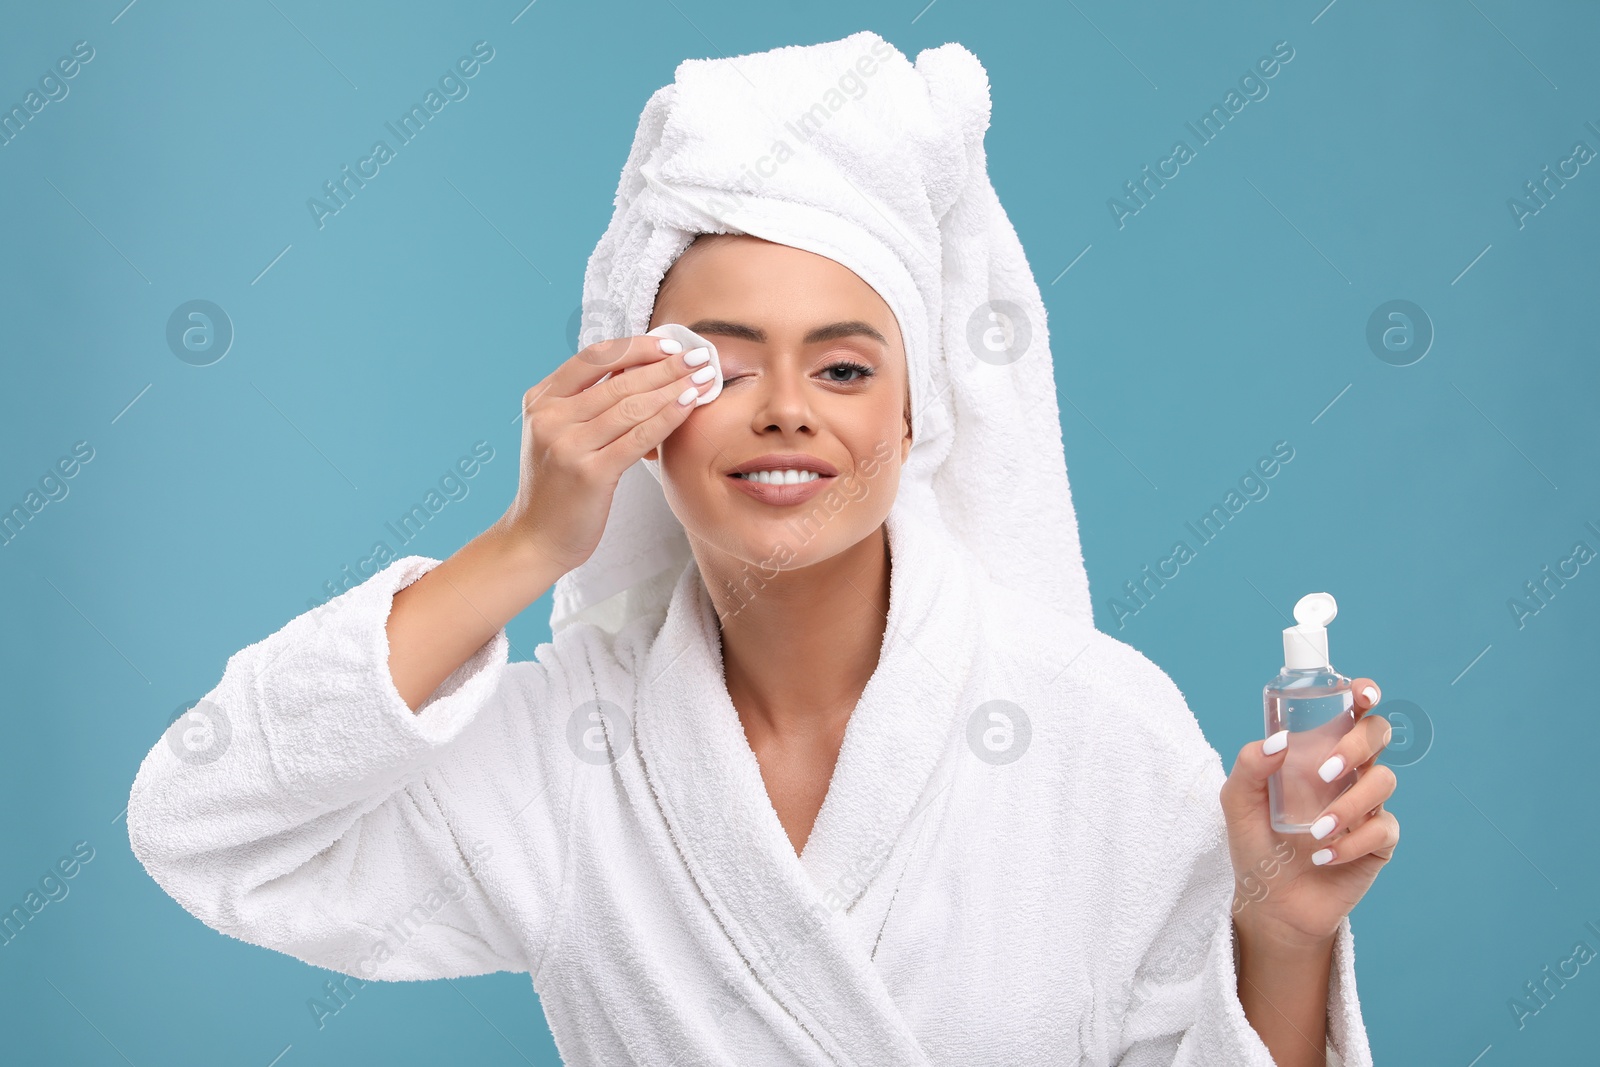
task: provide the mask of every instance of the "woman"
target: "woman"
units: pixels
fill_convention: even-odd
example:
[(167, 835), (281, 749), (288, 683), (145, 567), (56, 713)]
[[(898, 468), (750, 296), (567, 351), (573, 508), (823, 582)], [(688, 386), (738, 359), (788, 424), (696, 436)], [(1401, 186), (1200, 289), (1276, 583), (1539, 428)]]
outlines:
[[(519, 492), (501, 520), (445, 561), (410, 555), (233, 657), (205, 703), (209, 745), (156, 744), (139, 771), (127, 814), (132, 847), (161, 886), (209, 926), (360, 979), (425, 979), (509, 970), (530, 973), (565, 1061), (609, 1064), (1247, 1064), (1372, 1063), (1356, 995), (1349, 916), (1397, 841), (1383, 719), (1366, 714), (1336, 750), (1360, 776), (1328, 809), (1336, 825), (1319, 843), (1270, 830), (1264, 784), (1286, 752), (1246, 744), (1229, 777), (1169, 678), (1131, 647), (1094, 630), (1067, 483), (1042, 300), (985, 172), (988, 80), (972, 54), (951, 43), (908, 60), (865, 31), (836, 42), (684, 65), (644, 109), (609, 227), (585, 274), (585, 307), (608, 312), (607, 329), (525, 395)], [(508, 663), (504, 624), (554, 586), (553, 636), (529, 662)], [(644, 333), (666, 323), (685, 326), (717, 353)], [(1376, 686), (1357, 680), (1361, 712), (1377, 702)]]

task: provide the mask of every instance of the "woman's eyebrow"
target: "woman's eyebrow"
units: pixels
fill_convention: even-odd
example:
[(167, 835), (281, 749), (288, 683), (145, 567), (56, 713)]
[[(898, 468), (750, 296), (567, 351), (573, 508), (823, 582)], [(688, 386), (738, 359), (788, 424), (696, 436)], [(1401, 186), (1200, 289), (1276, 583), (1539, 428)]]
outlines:
[[(887, 340), (877, 329), (864, 321), (853, 320), (833, 323), (818, 327), (808, 332), (802, 340), (806, 344), (814, 344), (850, 336), (866, 336), (887, 347)], [(717, 319), (703, 319), (687, 326), (695, 333), (735, 337), (759, 343), (766, 343), (769, 337), (764, 330), (744, 323)]]

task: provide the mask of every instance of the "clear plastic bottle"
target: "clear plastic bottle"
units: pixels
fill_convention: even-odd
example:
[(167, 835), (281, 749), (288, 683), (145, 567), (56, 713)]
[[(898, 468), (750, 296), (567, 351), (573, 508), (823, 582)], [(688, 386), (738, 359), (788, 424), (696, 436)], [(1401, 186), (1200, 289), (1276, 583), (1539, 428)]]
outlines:
[(1352, 681), (1334, 670), (1328, 660), (1326, 625), (1337, 615), (1337, 605), (1332, 596), (1324, 592), (1307, 594), (1298, 601), (1293, 612), (1298, 625), (1283, 629), (1284, 667), (1263, 689), (1266, 737), (1285, 729), (1289, 730), (1287, 750), (1283, 766), (1268, 779), (1271, 826), (1279, 833), (1306, 833), (1325, 808), (1356, 781), (1354, 768), (1347, 768), (1330, 782), (1323, 781), (1317, 772), (1339, 741), (1356, 723)]

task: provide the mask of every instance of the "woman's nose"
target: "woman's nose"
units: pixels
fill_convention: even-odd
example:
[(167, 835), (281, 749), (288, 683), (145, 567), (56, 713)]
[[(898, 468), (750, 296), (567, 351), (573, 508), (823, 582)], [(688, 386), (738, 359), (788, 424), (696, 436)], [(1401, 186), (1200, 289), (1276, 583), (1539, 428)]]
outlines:
[(763, 375), (757, 382), (758, 400), (755, 413), (755, 421), (762, 426), (773, 425), (786, 430), (794, 430), (812, 424), (811, 403), (804, 379), (797, 373), (774, 372)]

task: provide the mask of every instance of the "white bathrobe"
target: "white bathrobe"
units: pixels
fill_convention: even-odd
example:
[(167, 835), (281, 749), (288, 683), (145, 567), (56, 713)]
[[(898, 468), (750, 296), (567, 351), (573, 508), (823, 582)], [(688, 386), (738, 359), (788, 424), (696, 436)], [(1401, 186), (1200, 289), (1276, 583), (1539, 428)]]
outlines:
[[(196, 756), (175, 732), (154, 746), (138, 771), (126, 815), (132, 849), (156, 881), (203, 923), (248, 942), (365, 979), (410, 980), (527, 971), (566, 1064), (661, 1065), (1200, 1065), (1268, 1067), (1273, 1063), (1239, 1005), (1230, 907), (1235, 883), (1217, 794), (1226, 772), (1170, 678), (1129, 645), (978, 577), (907, 511), (890, 513), (891, 600), (881, 659), (849, 722), (836, 770), (804, 853), (797, 858), (772, 807), (723, 680), (716, 614), (693, 561), (680, 573), (667, 611), (612, 633), (588, 622), (564, 628), (528, 662), (509, 663), (502, 630), (414, 713), (400, 699), (388, 670), (385, 622), (394, 594), (438, 563), (411, 555), (233, 657), (207, 700), (211, 748)], [(1348, 1067), (1372, 1064), (1356, 992), (1349, 919), (1338, 930), (1327, 1013), (1331, 1047)]]

